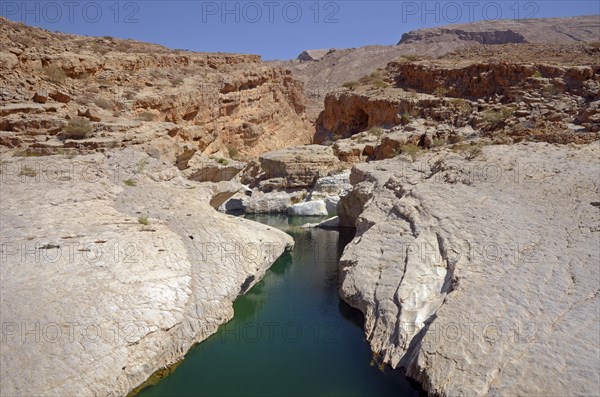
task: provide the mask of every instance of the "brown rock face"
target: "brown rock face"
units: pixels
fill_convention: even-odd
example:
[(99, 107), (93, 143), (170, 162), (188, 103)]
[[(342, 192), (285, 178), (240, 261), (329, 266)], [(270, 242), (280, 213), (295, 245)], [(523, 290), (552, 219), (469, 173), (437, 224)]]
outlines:
[(567, 125), (578, 124), (575, 128), (585, 132), (597, 132), (600, 128), (594, 115), (598, 109), (593, 103), (600, 95), (600, 48), (595, 43), (583, 44), (566, 45), (554, 44), (515, 44), (473, 47), (435, 60), (425, 59), (390, 62), (386, 68), (364, 79), (354, 86), (327, 94), (324, 110), (317, 120), (317, 129), (314, 141), (318, 143), (349, 137), (373, 127), (389, 128), (410, 122), (413, 118), (418, 117), (458, 127), (469, 125), (491, 134), (503, 134), (528, 139), (559, 143), (574, 142), (588, 142), (597, 139), (597, 135), (573, 134)]
[[(114, 142), (110, 146), (116, 147), (132, 145), (132, 141), (122, 136), (123, 125), (141, 124), (139, 129), (151, 131), (155, 138), (171, 139), (174, 144), (161, 143), (163, 149), (171, 145), (169, 159), (194, 151), (226, 157), (250, 158), (271, 150), (308, 143), (311, 135), (304, 114), (304, 97), (302, 84), (293, 78), (290, 72), (264, 63), (256, 55), (214, 54), (173, 51), (158, 45), (108, 38), (85, 38), (29, 27), (0, 18), (0, 43), (11, 51), (1, 56), (0, 101), (4, 104), (28, 104), (32, 102), (54, 104), (58, 107), (52, 112), (45, 111), (43, 118), (64, 121), (81, 109), (90, 109), (88, 119), (99, 122), (91, 138)], [(37, 129), (32, 121), (15, 110), (10, 110), (15, 116), (3, 121), (2, 130), (13, 132), (23, 128), (37, 141), (53, 141), (45, 129)], [(105, 142), (80, 147), (89, 149), (107, 146)], [(50, 142), (52, 146), (61, 147), (60, 142)], [(163, 150), (152, 147), (153, 154)], [(24, 139), (24, 150), (30, 149)]]
[(259, 158), (261, 173), (261, 187), (265, 190), (275, 190), (305, 188), (313, 186), (318, 177), (326, 175), (341, 165), (338, 158), (334, 156), (332, 148), (319, 145), (308, 145), (299, 147), (289, 148), (267, 153)]

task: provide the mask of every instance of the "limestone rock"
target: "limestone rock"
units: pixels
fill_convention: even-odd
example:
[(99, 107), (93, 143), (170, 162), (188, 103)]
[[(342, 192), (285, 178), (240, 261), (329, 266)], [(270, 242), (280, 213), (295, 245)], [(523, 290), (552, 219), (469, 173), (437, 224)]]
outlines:
[[(210, 186), (186, 180), (175, 167), (168, 167), (141, 152), (129, 150), (79, 156), (74, 159), (56, 156), (42, 158), (28, 157), (3, 159), (0, 199), (2, 248), (0, 317), (4, 328), (0, 361), (0, 395), (126, 395), (156, 371), (176, 362), (195, 344), (205, 339), (233, 316), (232, 302), (259, 281), (276, 258), (293, 244), (292, 238), (274, 228), (219, 213), (208, 205), (215, 193)], [(125, 185), (124, 180), (135, 180), (135, 186)], [(32, 331), (25, 339), (21, 333)], [(143, 161), (143, 171), (138, 166)]]
[[(49, 94), (50, 97), (55, 100), (62, 103), (69, 103), (72, 99), (70, 95), (62, 91), (54, 91)], [(99, 120), (93, 120), (96, 121), (101, 121)]]
[(188, 179), (201, 182), (216, 182), (233, 180), (245, 166), (245, 164), (237, 161), (224, 158), (215, 159), (197, 152), (188, 162), (188, 167), (184, 172)]
[(395, 368), (403, 368), (432, 395), (594, 395), (600, 383), (598, 347), (600, 343), (600, 292), (600, 252), (598, 248), (600, 213), (597, 207), (600, 182), (594, 172), (600, 153), (599, 144), (564, 146), (537, 143), (506, 146), (486, 146), (480, 159), (470, 161), (455, 153), (444, 151), (426, 155), (416, 163), (403, 161), (399, 158), (354, 166), (351, 178), (355, 190), (343, 198), (338, 209), (341, 224), (357, 227), (356, 238), (346, 247), (340, 263), (342, 297), (365, 314), (365, 330), (372, 349)]
[(327, 207), (324, 201), (320, 200), (311, 201), (294, 204), (290, 206), (287, 210), (288, 215), (295, 216), (324, 216), (328, 215)]
[(32, 99), (34, 102), (39, 103), (46, 103), (48, 99), (48, 95), (46, 91), (42, 90), (37, 90), (34, 95)]
[(263, 154), (259, 159), (261, 167), (264, 172), (264, 179), (273, 179), (280, 178), (281, 184), (278, 189), (291, 189), (312, 187), (318, 178), (326, 175), (337, 168), (340, 164), (339, 160), (334, 156), (333, 151), (330, 147), (318, 145), (309, 145), (305, 146), (288, 148)]
[(14, 69), (19, 63), (19, 61), (16, 55), (11, 53), (4, 52), (0, 52), (0, 68), (9, 69)]

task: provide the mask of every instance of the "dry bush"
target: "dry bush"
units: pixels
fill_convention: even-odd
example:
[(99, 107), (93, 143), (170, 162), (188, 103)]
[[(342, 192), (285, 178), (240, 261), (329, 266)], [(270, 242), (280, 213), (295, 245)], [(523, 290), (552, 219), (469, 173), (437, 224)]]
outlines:
[(63, 139), (73, 139), (77, 140), (80, 139), (84, 139), (90, 136), (93, 130), (93, 128), (89, 120), (82, 118), (77, 118), (69, 121), (68, 125), (64, 129), (62, 135)]
[(44, 68), (44, 73), (48, 79), (50, 81), (56, 83), (60, 83), (64, 82), (67, 76), (65, 72), (62, 68), (57, 65), (53, 64), (50, 65)]

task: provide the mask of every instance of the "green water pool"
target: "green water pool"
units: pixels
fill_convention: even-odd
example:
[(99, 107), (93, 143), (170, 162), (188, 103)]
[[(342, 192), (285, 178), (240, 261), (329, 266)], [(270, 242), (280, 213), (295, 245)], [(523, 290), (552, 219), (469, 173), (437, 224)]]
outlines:
[(296, 243), (294, 250), (278, 259), (263, 279), (246, 294), (238, 298), (234, 304), (235, 316), (230, 322), (220, 327), (217, 333), (193, 348), (172, 374), (138, 394), (143, 397), (158, 396), (418, 396), (424, 394), (397, 371), (386, 368), (379, 368), (364, 337), (361, 315), (341, 301), (338, 294), (338, 260), (345, 245), (353, 238), (350, 232), (298, 228), (306, 219), (281, 216), (252, 216), (253, 220), (280, 228), (293, 236)]

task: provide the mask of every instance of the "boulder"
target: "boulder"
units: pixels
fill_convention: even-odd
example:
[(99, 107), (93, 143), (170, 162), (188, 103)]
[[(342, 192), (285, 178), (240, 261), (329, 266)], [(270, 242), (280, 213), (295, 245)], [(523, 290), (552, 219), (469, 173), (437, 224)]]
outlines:
[(184, 175), (186, 175), (188, 179), (201, 182), (212, 182), (229, 181), (236, 177), (245, 166), (245, 164), (234, 160), (223, 158), (216, 158), (207, 156), (197, 151), (188, 163), (188, 168), (184, 170)]
[(291, 205), (287, 210), (288, 215), (295, 216), (328, 216), (328, 211), (325, 202), (321, 200), (313, 201), (299, 203)]
[[(70, 95), (62, 91), (54, 91), (49, 94), (50, 97), (55, 100), (62, 103), (69, 103), (72, 99)], [(99, 120), (92, 120), (95, 121), (101, 121)]]
[(319, 145), (306, 145), (308, 146), (295, 147), (283, 149), (263, 154), (259, 159), (261, 167), (265, 175), (264, 179), (282, 178), (280, 189), (291, 189), (312, 187), (316, 181), (317, 178), (326, 175), (340, 166), (339, 160), (333, 153), (332, 148)]
[(37, 103), (46, 103), (48, 99), (48, 93), (44, 90), (37, 90), (34, 94), (32, 100)]
[(246, 203), (245, 209), (247, 213), (286, 213), (289, 206), (291, 206), (293, 202), (301, 200), (306, 193), (305, 191), (290, 192), (282, 191), (275, 191), (266, 193), (256, 189), (252, 193), (252, 194), (248, 199)]
[(19, 63), (18, 57), (15, 54), (7, 52), (0, 52), (0, 68), (10, 69), (14, 69)]

